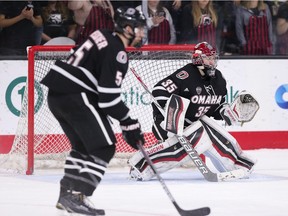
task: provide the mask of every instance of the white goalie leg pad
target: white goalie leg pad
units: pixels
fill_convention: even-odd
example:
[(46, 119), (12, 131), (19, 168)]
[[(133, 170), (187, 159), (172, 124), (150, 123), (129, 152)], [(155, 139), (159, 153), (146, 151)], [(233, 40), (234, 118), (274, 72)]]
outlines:
[[(146, 150), (149, 156), (159, 173), (162, 173), (173, 168), (178, 167), (184, 163), (191, 160), (176, 137), (177, 136), (170, 137), (165, 142), (159, 143), (147, 149)], [(191, 125), (184, 130), (184, 134), (198, 153), (200, 154), (204, 152), (211, 147), (212, 144), (201, 122), (198, 121)], [(141, 152), (137, 151), (133, 157), (128, 160), (128, 163), (131, 167), (130, 174), (130, 178), (136, 180), (148, 180), (154, 177), (154, 173), (151, 168), (146, 162)]]
[(201, 120), (213, 144), (204, 154), (206, 156), (210, 158), (212, 163), (218, 171), (222, 172), (231, 171), (240, 168), (246, 170), (248, 174), (251, 173), (253, 167), (256, 162), (252, 157), (247, 155), (247, 153), (244, 153), (240, 146), (234, 137), (231, 135), (223, 128), (214, 121), (206, 116), (202, 116)]

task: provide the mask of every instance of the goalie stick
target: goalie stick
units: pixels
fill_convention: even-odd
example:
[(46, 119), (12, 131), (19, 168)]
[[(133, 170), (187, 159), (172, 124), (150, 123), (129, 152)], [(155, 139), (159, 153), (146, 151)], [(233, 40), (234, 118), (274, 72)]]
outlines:
[(209, 215), (210, 213), (210, 209), (209, 207), (205, 207), (189, 210), (185, 210), (179, 207), (179, 206), (172, 195), (164, 181), (153, 164), (153, 163), (146, 152), (142, 144), (137, 144), (138, 148), (141, 152), (149, 165), (154, 173), (161, 184), (166, 193), (177, 210), (180, 215), (183, 216), (202, 216)]
[[(215, 182), (228, 181), (230, 180), (242, 178), (246, 176), (246, 174), (244, 170), (240, 169), (235, 170), (226, 172), (215, 173), (211, 171), (203, 161), (199, 155), (196, 151), (192, 146), (185, 136), (177, 134), (175, 134), (177, 139), (193, 162), (198, 169), (207, 181), (211, 182)], [(165, 118), (165, 113), (163, 109), (154, 97), (153, 95), (141, 78), (140, 76), (132, 66), (130, 69), (139, 82), (146, 91), (151, 97), (153, 102), (158, 109)]]

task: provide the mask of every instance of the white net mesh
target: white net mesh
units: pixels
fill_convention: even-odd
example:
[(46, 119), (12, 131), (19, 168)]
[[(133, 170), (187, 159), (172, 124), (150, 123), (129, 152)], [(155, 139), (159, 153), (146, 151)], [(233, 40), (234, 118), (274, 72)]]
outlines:
[[(28, 59), (34, 63), (34, 133), (33, 144), (34, 168), (56, 168), (63, 167), (65, 158), (70, 149), (70, 145), (69, 141), (63, 132), (60, 126), (49, 110), (46, 99), (47, 95), (47, 88), (39, 83), (57, 59), (65, 60), (69, 54), (69, 49), (66, 51), (58, 51), (54, 49), (49, 50), (49, 46), (47, 46), (45, 51), (37, 50), (37, 46), (33, 48), (34, 52), (34, 59)], [(188, 47), (176, 46), (165, 51), (155, 49), (148, 51), (136, 50), (129, 52), (130, 66), (134, 68), (151, 91), (154, 84), (187, 63), (191, 62), (191, 52), (186, 50), (193, 50)], [(145, 146), (150, 146), (156, 143), (157, 141), (151, 131), (153, 121), (150, 95), (145, 91), (133, 74), (129, 71), (124, 80), (122, 87), (122, 96), (126, 104), (130, 109), (131, 116), (139, 119), (145, 138), (146, 143)], [(1, 168), (14, 170), (23, 174), (27, 169), (27, 160), (32, 156), (28, 154), (28, 128), (33, 129), (29, 124), (28, 115), (28, 102), (30, 98), (26, 87), (22, 103), (22, 107), (18, 125), (14, 141), (11, 149), (9, 153), (4, 155), (0, 155), (0, 160)], [(113, 160), (111, 161), (110, 166), (125, 166), (128, 159), (134, 151), (122, 138), (118, 122), (114, 121), (113, 128), (115, 132), (117, 140), (116, 149), (116, 154)]]

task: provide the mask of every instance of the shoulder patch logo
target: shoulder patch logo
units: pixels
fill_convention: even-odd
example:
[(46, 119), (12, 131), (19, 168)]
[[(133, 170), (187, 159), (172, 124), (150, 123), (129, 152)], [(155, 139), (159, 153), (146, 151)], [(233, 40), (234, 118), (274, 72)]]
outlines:
[(185, 79), (189, 77), (189, 76), (188, 72), (187, 72), (183, 70), (183, 71), (178, 72), (176, 75), (177, 78), (180, 79), (184, 80)]
[(198, 86), (196, 89), (197, 94), (200, 95), (202, 92), (202, 88)]
[(119, 63), (124, 64), (126, 64), (128, 60), (127, 53), (124, 51), (120, 51), (117, 55), (116, 59)]

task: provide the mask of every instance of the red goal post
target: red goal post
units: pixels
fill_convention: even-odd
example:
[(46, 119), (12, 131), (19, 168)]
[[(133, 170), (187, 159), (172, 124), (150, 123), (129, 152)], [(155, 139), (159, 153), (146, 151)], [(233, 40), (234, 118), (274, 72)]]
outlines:
[[(13, 159), (13, 164), (10, 168), (15, 169), (19, 172), (25, 172), (29, 175), (33, 173), (35, 168), (47, 168), (62, 167), (66, 156), (70, 149), (70, 145), (69, 141), (48, 108), (46, 100), (47, 94), (47, 88), (39, 83), (53, 64), (57, 59), (65, 61), (71, 50), (72, 46), (33, 46), (28, 49), (28, 83), (22, 101), (22, 107), (18, 125), (11, 151), (5, 160), (8, 161)], [(130, 58), (129, 67), (135, 68), (149, 89), (152, 89), (153, 85), (160, 80), (191, 61), (191, 55), (194, 45), (165, 45), (157, 46), (145, 45), (141, 49), (131, 48), (126, 48)], [(157, 141), (151, 131), (153, 121), (150, 95), (143, 89), (141, 85), (129, 70), (122, 84), (122, 93), (123, 99), (130, 110), (131, 116), (139, 119), (145, 136), (146, 147), (155, 144)], [(113, 121), (113, 127), (117, 139), (116, 148), (116, 155), (111, 162), (111, 166), (124, 166), (131, 155), (134, 151), (122, 138), (121, 131), (117, 121)]]

